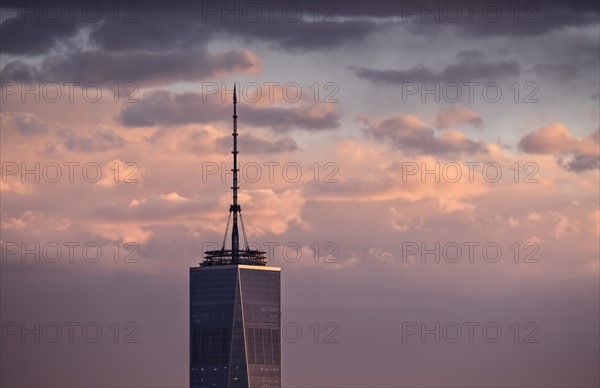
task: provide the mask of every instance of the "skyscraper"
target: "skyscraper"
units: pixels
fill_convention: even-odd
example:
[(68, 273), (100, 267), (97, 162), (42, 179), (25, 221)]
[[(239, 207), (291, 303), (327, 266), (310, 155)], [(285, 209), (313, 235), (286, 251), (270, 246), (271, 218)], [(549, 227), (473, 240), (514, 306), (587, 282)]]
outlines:
[[(280, 268), (266, 266), (266, 252), (249, 248), (245, 232), (240, 206), (238, 202), (237, 134), (236, 89), (234, 85), (233, 100), (233, 182), (232, 189), (233, 197), (221, 250), (207, 251), (200, 266), (190, 268), (190, 387), (281, 387), (281, 323)], [(232, 217), (231, 249), (225, 249), (226, 239)], [(240, 222), (245, 247), (241, 250), (239, 244), (238, 217)]]

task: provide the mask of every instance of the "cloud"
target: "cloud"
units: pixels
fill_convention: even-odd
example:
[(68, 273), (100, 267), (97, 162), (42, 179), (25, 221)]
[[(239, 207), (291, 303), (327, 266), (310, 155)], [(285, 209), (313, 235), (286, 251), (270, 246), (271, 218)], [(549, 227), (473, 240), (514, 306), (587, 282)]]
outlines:
[(196, 216), (201, 212), (209, 210), (210, 205), (206, 202), (184, 197), (175, 192), (164, 193), (146, 198), (132, 199), (126, 207), (112, 202), (105, 202), (95, 206), (92, 210), (92, 215), (98, 219), (103, 221), (120, 222), (126, 221), (145, 222), (162, 222), (167, 223), (171, 220), (180, 218), (184, 219)]
[(19, 134), (26, 136), (44, 135), (50, 133), (46, 122), (33, 113), (25, 112), (2, 112), (0, 115), (0, 122), (3, 126), (2, 131), (6, 132), (8, 128), (13, 127)]
[(314, 104), (306, 107), (286, 109), (275, 107), (256, 109), (250, 108), (245, 114), (244, 118), (251, 125), (271, 127), (279, 131), (287, 132), (295, 128), (299, 128), (311, 131), (333, 129), (339, 127), (340, 112), (336, 109), (331, 107), (331, 104), (320, 105)]
[(88, 131), (87, 135), (79, 135), (73, 131), (69, 130), (62, 130), (58, 132), (58, 136), (61, 138), (66, 149), (73, 151), (88, 152), (107, 151), (125, 147), (125, 139), (111, 130), (100, 128), (97, 129)]
[[(258, 137), (250, 133), (248, 133), (238, 139), (238, 147), (243, 150), (244, 154), (271, 154), (295, 151), (299, 148), (293, 138), (287, 136), (269, 140)], [(218, 147), (224, 150), (231, 149), (232, 145), (232, 139), (230, 135), (217, 139), (216, 144)]]
[(596, 170), (600, 169), (600, 157), (597, 155), (575, 155), (571, 160), (565, 161), (560, 164), (569, 171), (579, 172), (583, 171), (592, 170)]
[[(193, 93), (182, 93), (176, 94), (163, 90), (157, 90), (145, 94), (136, 105), (127, 106), (121, 113), (118, 119), (125, 126), (181, 125), (194, 122), (201, 123), (207, 123), (214, 120), (224, 120), (229, 117), (228, 112), (223, 104), (213, 103), (212, 100), (203, 101), (200, 95)], [(210, 101), (211, 106), (206, 102)]]
[[(446, 33), (451, 27), (461, 38), (474, 39), (483, 39), (495, 37), (535, 37), (572, 27), (581, 27), (598, 24), (599, 7), (591, 1), (564, 1), (519, 3), (518, 14), (509, 2), (485, 3), (458, 3), (454, 6), (449, 6), (445, 12), (444, 2), (424, 1), (415, 3), (418, 11), (410, 11), (409, 18), (411, 31), (417, 34), (425, 34)], [(457, 7), (463, 16), (457, 21), (453, 21), (454, 17), (453, 9)], [(403, 7), (397, 7), (389, 13), (400, 13)], [(435, 11), (427, 14), (428, 9)], [(519, 18), (515, 23), (515, 16)]]
[(579, 227), (577, 222), (571, 220), (566, 216), (557, 212), (553, 212), (554, 217), (558, 220), (554, 228), (554, 236), (559, 239), (563, 237), (568, 234), (573, 234), (579, 232)]
[(33, 135), (46, 134), (49, 132), (46, 123), (42, 120), (38, 118), (35, 114), (23, 112), (20, 112), (13, 115), (14, 124), (19, 133), (26, 135)]
[[(420, 35), (439, 32), (441, 27), (455, 28), (462, 36), (478, 39), (494, 36), (535, 36), (562, 29), (568, 26), (583, 26), (598, 23), (598, 7), (591, 2), (553, 2), (551, 6), (539, 3), (521, 7), (519, 23), (513, 22), (513, 11), (502, 4), (503, 16), (499, 22), (493, 24), (484, 18), (481, 5), (475, 5), (472, 21), (469, 17), (470, 12), (466, 5), (460, 4), (462, 17), (458, 23), (450, 23), (443, 17), (441, 22), (435, 20), (435, 15), (422, 15), (425, 9), (434, 9), (437, 16), (444, 15), (438, 2), (395, 3), (364, 1), (356, 1), (319, 8), (319, 14), (315, 15), (314, 9), (302, 4), (303, 19), (291, 22), (293, 11), (283, 13), (282, 5), (277, 5), (271, 14), (265, 6), (258, 4), (261, 11), (260, 20), (251, 20), (251, 15), (246, 16), (236, 3), (237, 11), (226, 15), (223, 23), (221, 9), (227, 7), (219, 2), (211, 2), (218, 9), (215, 14), (208, 13), (203, 2), (177, 1), (166, 7), (159, 2), (147, 2), (138, 4), (133, 8), (123, 9), (119, 16), (119, 21), (115, 23), (113, 10), (103, 6), (103, 13), (96, 22), (90, 23), (81, 17), (81, 7), (76, 6), (73, 19), (66, 17), (69, 9), (62, 7), (63, 16), (53, 23), (43, 17), (36, 24), (33, 13), (21, 15), (19, 6), (15, 17), (0, 23), (0, 41), (3, 53), (33, 56), (50, 52), (62, 43), (81, 34), (82, 29), (89, 28), (89, 44), (107, 51), (160, 51), (167, 47), (178, 51), (193, 50), (220, 36), (248, 41), (260, 41), (270, 43), (272, 47), (288, 51), (301, 50), (305, 51), (334, 49), (345, 44), (352, 44), (386, 27), (385, 22), (391, 17), (406, 16), (412, 32)], [(335, 22), (324, 22), (327, 16), (334, 18)], [(528, 16), (530, 22), (523, 21)], [(245, 16), (235, 20), (240, 15)]]
[(524, 151), (531, 154), (542, 154), (557, 155), (558, 162), (566, 169), (570, 171), (580, 172), (588, 170), (597, 169), (600, 167), (600, 148), (599, 135), (600, 131), (595, 131), (584, 137), (579, 137), (572, 134), (569, 129), (559, 123), (553, 123), (546, 126), (538, 128), (522, 137), (519, 142), (519, 147)]
[(435, 119), (435, 126), (440, 129), (457, 128), (465, 125), (472, 126), (479, 129), (483, 128), (483, 119), (474, 111), (467, 108), (444, 108), (439, 111)]
[(527, 215), (528, 220), (537, 221), (541, 220), (541, 218), (540, 214), (535, 212), (532, 212)]
[(192, 81), (233, 72), (239, 73), (248, 72), (256, 72), (260, 66), (260, 61), (255, 55), (247, 51), (227, 51), (215, 54), (211, 54), (203, 50), (197, 51), (165, 51), (158, 52), (136, 51), (128, 53), (122, 53), (106, 51), (87, 51), (47, 56), (38, 67), (19, 60), (12, 61), (6, 64), (0, 73), (3, 80), (15, 82), (76, 82), (81, 85), (93, 82), (105, 85), (117, 83), (135, 83), (143, 85), (152, 85), (169, 83), (177, 81)]
[(51, 230), (62, 232), (69, 229), (72, 223), (71, 220), (65, 217), (55, 217), (38, 210), (26, 210), (18, 217), (4, 217), (1, 221), (1, 228), (7, 230), (15, 229), (18, 230), (23, 230), (29, 235), (36, 235)]
[[(438, 213), (450, 213), (459, 212), (467, 215), (476, 209), (475, 198), (486, 196), (491, 188), (483, 179), (468, 182), (466, 170), (462, 168), (460, 181), (450, 182), (447, 178), (451, 175), (443, 172), (446, 164), (440, 161), (448, 159), (455, 163), (460, 155), (448, 154), (431, 156), (411, 155), (412, 150), (406, 151), (390, 146), (391, 141), (347, 140), (338, 144), (333, 154), (341, 169), (338, 183), (306, 188), (306, 195), (313, 201), (327, 201), (331, 203), (357, 201), (351, 207), (359, 220), (370, 219), (372, 206), (377, 203), (389, 204), (384, 217), (380, 215), (383, 224), (376, 227), (381, 230), (403, 232), (423, 229), (424, 215), (434, 209)], [(474, 169), (475, 176), (481, 173), (481, 165)], [(469, 158), (478, 156), (468, 154)], [(411, 169), (415, 174), (408, 174)], [(434, 171), (438, 171), (436, 179)], [(390, 202), (398, 204), (390, 206)]]
[(567, 64), (560, 65), (552, 64), (539, 64), (534, 66), (534, 70), (535, 72), (545, 76), (553, 76), (559, 79), (564, 80), (569, 80), (575, 78), (579, 73), (578, 69), (574, 66)]
[(91, 32), (89, 36), (90, 41), (102, 50), (116, 52), (124, 52), (135, 50), (152, 52), (163, 51), (167, 48), (178, 51), (194, 50), (204, 47), (212, 39), (215, 29), (207, 23), (200, 23), (200, 6), (185, 2), (174, 2), (172, 6), (166, 7), (160, 3), (145, 3), (134, 14), (129, 7), (129, 12), (121, 14), (124, 18), (129, 14), (138, 21), (133, 23), (114, 23), (111, 19), (97, 25)]
[[(261, 9), (260, 20), (255, 21), (250, 13), (246, 14), (240, 7), (241, 3), (230, 4), (215, 2), (211, 4), (217, 7), (217, 12), (213, 14), (199, 2), (182, 1), (167, 11), (155, 4), (144, 4), (137, 18), (143, 23), (145, 33), (124, 24), (116, 25), (105, 23), (91, 35), (92, 40), (104, 48), (112, 50), (126, 50), (132, 47), (140, 47), (146, 50), (160, 50), (165, 47), (189, 48), (215, 38), (240, 39), (246, 42), (254, 41), (267, 42), (274, 48), (287, 51), (306, 51), (334, 49), (345, 44), (353, 44), (357, 41), (380, 29), (380, 25), (372, 20), (342, 20), (336, 17), (336, 22), (321, 22), (327, 14), (319, 15), (319, 22), (315, 22), (311, 9), (305, 5), (301, 6), (304, 17), (296, 21), (293, 8), (286, 12), (275, 2), (274, 11), (261, 4), (257, 6)], [(220, 8), (237, 9), (237, 14), (230, 12), (223, 21)]]
[(557, 1), (550, 4), (542, 2), (536, 3), (532, 6), (522, 6), (519, 23), (514, 23), (511, 18), (502, 18), (503, 23), (466, 23), (462, 25), (465, 36), (469, 34), (476, 34), (486, 36), (495, 36), (499, 35), (518, 36), (529, 35), (536, 36), (563, 29), (570, 26), (579, 27), (598, 23), (599, 12), (598, 7), (594, 2), (580, 1)]
[[(519, 9), (519, 23), (515, 23), (513, 17), (502, 17), (499, 22), (495, 23), (490, 22), (496, 7), (499, 7), (505, 16), (515, 9), (508, 7), (509, 3), (496, 3), (486, 7), (489, 15), (484, 16), (483, 8), (487, 4), (474, 2), (470, 4), (457, 2), (446, 8), (444, 3), (435, 1), (401, 2), (369, 1), (365, 0), (348, 2), (339, 7), (339, 14), (344, 16), (385, 18), (392, 17), (402, 17), (401, 21), (413, 21), (417, 25), (434, 25), (447, 24), (459, 27), (465, 35), (471, 33), (471, 38), (485, 37), (503, 35), (537, 35), (571, 26), (578, 26), (597, 23), (599, 10), (596, 3), (589, 1), (553, 1), (550, 5), (542, 2), (529, 4), (523, 3)], [(461, 17), (459, 22), (453, 22), (456, 8), (460, 11)]]
[(15, 60), (8, 63), (1, 69), (0, 74), (1, 78), (10, 82), (17, 82), (30, 83), (41, 78), (41, 75), (36, 67), (23, 61), (19, 60)]
[[(305, 202), (303, 194), (300, 190), (286, 190), (278, 192), (268, 189), (261, 189), (257, 190), (242, 190), (240, 193), (240, 202), (244, 211), (245, 228), (250, 236), (259, 236), (268, 233), (272, 233), (278, 235), (285, 233), (289, 228), (291, 223), (295, 223), (299, 225), (306, 225), (300, 216)], [(228, 193), (221, 197), (220, 201), (223, 205), (230, 202), (230, 194)]]
[(24, 23), (19, 12), (18, 16), (6, 20), (0, 24), (0, 42), (1, 52), (5, 54), (31, 55), (42, 54), (48, 51), (58, 42), (74, 35), (81, 26), (79, 23), (58, 22), (54, 23), (39, 20), (35, 22), (36, 17), (41, 19), (39, 13), (35, 11), (24, 15), (25, 21)]
[(262, 41), (271, 42), (273, 47), (287, 51), (320, 51), (336, 49), (344, 45), (356, 43), (370, 34), (381, 29), (381, 25), (369, 20), (339, 20), (334, 23), (315, 22), (311, 20), (302, 20), (296, 23), (283, 22), (273, 23), (234, 23), (227, 28), (223, 28), (220, 32), (229, 37), (234, 38), (238, 37), (248, 41)]
[(464, 82), (489, 79), (496, 80), (506, 78), (511, 76), (515, 77), (519, 75), (520, 71), (520, 65), (515, 61), (508, 61), (490, 62), (482, 52), (474, 50), (472, 51), (463, 51), (457, 54), (458, 61), (457, 63), (446, 67), (440, 71), (436, 71), (422, 65), (417, 66), (406, 70), (380, 70), (358, 67), (354, 69), (355, 74), (360, 78), (366, 79), (378, 85), (390, 85), (411, 82), (425, 83), (430, 82), (455, 82), (459, 83)]
[(519, 146), (527, 153), (544, 154), (550, 154), (568, 152), (574, 152), (578, 150), (579, 146), (579, 142), (564, 125), (558, 123), (554, 123), (549, 125), (539, 128), (524, 136), (519, 142)]
[(408, 217), (405, 215), (395, 207), (389, 207), (389, 221), (388, 225), (391, 231), (404, 232), (408, 231), (412, 229), (421, 229), (424, 221), (422, 217)]
[(487, 152), (487, 149), (483, 143), (469, 139), (462, 132), (456, 131), (449, 131), (439, 136), (436, 135), (434, 130), (421, 121), (418, 117), (411, 115), (401, 115), (385, 120), (364, 130), (367, 134), (378, 140), (389, 142), (395, 147), (399, 149), (408, 150), (430, 154), (450, 154)]
[(507, 221), (509, 226), (512, 227), (516, 227), (520, 225), (520, 221), (517, 219), (511, 216), (510, 216)]
[[(134, 126), (181, 125), (195, 123), (209, 123), (215, 121), (231, 121), (231, 107), (230, 102), (222, 103), (214, 96), (203, 96), (195, 93), (174, 93), (161, 90), (147, 93), (137, 104), (127, 106), (122, 112), (119, 119), (124, 126)], [(291, 108), (271, 107), (263, 108), (250, 104), (243, 107), (238, 106), (238, 115), (243, 115), (245, 125), (269, 127), (280, 132), (287, 132), (296, 128), (314, 131), (338, 128), (340, 115), (339, 111), (328, 104), (316, 104)]]
[[(240, 10), (240, 4), (233, 4), (239, 15), (228, 14), (224, 23), (220, 12), (210, 15), (202, 2), (178, 1), (165, 8), (163, 4), (149, 2), (130, 7), (123, 7), (116, 23), (113, 9), (104, 8), (102, 14), (92, 23), (82, 18), (80, 7), (75, 6), (75, 12), (67, 18), (68, 9), (61, 7), (63, 15), (55, 23), (44, 18), (28, 13), (21, 15), (20, 6), (15, 17), (0, 24), (1, 47), (3, 53), (33, 56), (50, 52), (66, 41), (82, 34), (83, 29), (89, 29), (89, 45), (111, 51), (163, 51), (165, 47), (183, 52), (201, 47), (217, 37), (267, 42), (276, 48), (288, 51), (302, 50), (306, 51), (334, 49), (344, 44), (351, 44), (380, 29), (380, 24), (368, 19), (356, 20), (343, 20), (334, 16), (336, 22), (322, 22), (331, 13), (323, 9), (317, 23), (313, 11), (304, 5), (300, 6), (303, 17), (295, 21), (294, 8), (285, 12), (279, 4), (273, 13), (268, 7), (258, 5), (261, 9), (260, 21), (255, 21)], [(218, 2), (211, 3), (218, 8), (227, 6)], [(27, 21), (22, 23), (22, 16)]]

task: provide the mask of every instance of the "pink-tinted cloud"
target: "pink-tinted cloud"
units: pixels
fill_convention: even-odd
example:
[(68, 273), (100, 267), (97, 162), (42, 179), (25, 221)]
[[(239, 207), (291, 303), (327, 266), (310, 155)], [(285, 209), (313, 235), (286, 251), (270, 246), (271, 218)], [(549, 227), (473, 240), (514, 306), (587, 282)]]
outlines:
[(366, 129), (365, 132), (375, 138), (384, 142), (390, 142), (395, 148), (433, 155), (454, 154), (486, 152), (486, 148), (482, 142), (472, 140), (466, 137), (459, 132), (446, 133), (441, 135), (437, 135), (433, 128), (429, 127), (417, 117), (413, 115), (401, 115), (381, 121), (377, 124)]
[(578, 172), (600, 168), (600, 147), (599, 136), (600, 130), (595, 131), (584, 137), (575, 136), (567, 127), (559, 123), (553, 123), (537, 129), (523, 136), (519, 142), (519, 145), (525, 152), (533, 154), (546, 154), (557, 155), (559, 164), (563, 165), (566, 169)]
[(479, 114), (473, 110), (468, 108), (443, 108), (436, 114), (435, 123), (436, 128), (444, 129), (451, 128), (459, 128), (465, 126), (471, 126), (479, 129), (483, 128), (483, 121)]

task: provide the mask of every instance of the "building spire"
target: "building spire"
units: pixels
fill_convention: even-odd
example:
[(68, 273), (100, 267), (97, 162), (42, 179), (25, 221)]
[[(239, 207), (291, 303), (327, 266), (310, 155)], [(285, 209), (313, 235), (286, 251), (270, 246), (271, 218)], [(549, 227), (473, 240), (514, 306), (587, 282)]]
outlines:
[(234, 263), (238, 262), (239, 243), (238, 220), (238, 212), (241, 212), (241, 208), (238, 203), (238, 199), (237, 195), (239, 187), (238, 186), (238, 178), (237, 157), (238, 152), (237, 149), (237, 115), (236, 108), (237, 102), (236, 85), (234, 82), (233, 99), (233, 131), (232, 135), (233, 139), (233, 167), (231, 170), (233, 173), (233, 181), (232, 190), (233, 202), (230, 208), (230, 212), (233, 212), (232, 239), (232, 248), (231, 248), (233, 256), (232, 258)]
[[(238, 152), (237, 147), (237, 113), (236, 109), (237, 101), (237, 94), (236, 85), (234, 82), (233, 97), (233, 150), (231, 151), (233, 155), (233, 168), (230, 170), (233, 172), (232, 195), (232, 203), (229, 209), (229, 215), (222, 246), (220, 250), (213, 250), (204, 252), (205, 256), (201, 266), (227, 265), (238, 264), (262, 266), (266, 266), (266, 252), (256, 249), (250, 250), (245, 231), (243, 219), (241, 212), (241, 207), (238, 203), (238, 173), (239, 171), (237, 159)], [(229, 225), (231, 218), (233, 218), (231, 237), (231, 250), (226, 250), (225, 248)], [(238, 219), (239, 217), (244, 243), (244, 249), (240, 250), (240, 242), (238, 226)]]

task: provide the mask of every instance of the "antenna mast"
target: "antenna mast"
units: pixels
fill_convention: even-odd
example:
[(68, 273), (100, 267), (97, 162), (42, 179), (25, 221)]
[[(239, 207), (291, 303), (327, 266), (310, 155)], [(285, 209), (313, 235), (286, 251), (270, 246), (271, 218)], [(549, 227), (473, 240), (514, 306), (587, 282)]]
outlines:
[[(234, 82), (233, 97), (233, 150), (231, 151), (233, 155), (233, 168), (230, 170), (233, 172), (232, 197), (232, 203), (229, 209), (229, 215), (222, 246), (220, 250), (213, 250), (204, 252), (205, 256), (201, 266), (223, 265), (238, 264), (264, 266), (266, 265), (266, 252), (257, 249), (250, 250), (246, 235), (241, 211), (241, 207), (238, 203), (238, 170), (237, 157), (238, 153), (237, 146), (237, 113), (236, 109), (237, 101), (236, 85)], [(226, 240), (229, 224), (231, 218), (233, 218), (231, 237), (231, 250), (225, 250)], [(240, 245), (238, 225), (238, 214), (241, 225), (245, 247), (241, 251), (239, 245)]]
[(233, 202), (230, 208), (230, 212), (233, 212), (232, 239), (232, 260), (235, 265), (239, 260), (239, 244), (238, 221), (238, 212), (241, 212), (241, 208), (238, 203), (237, 199), (238, 186), (237, 149), (237, 120), (236, 105), (237, 103), (236, 86), (234, 82), (233, 97), (233, 131), (232, 135), (233, 139), (233, 167), (231, 170), (233, 173), (233, 184), (232, 188)]

